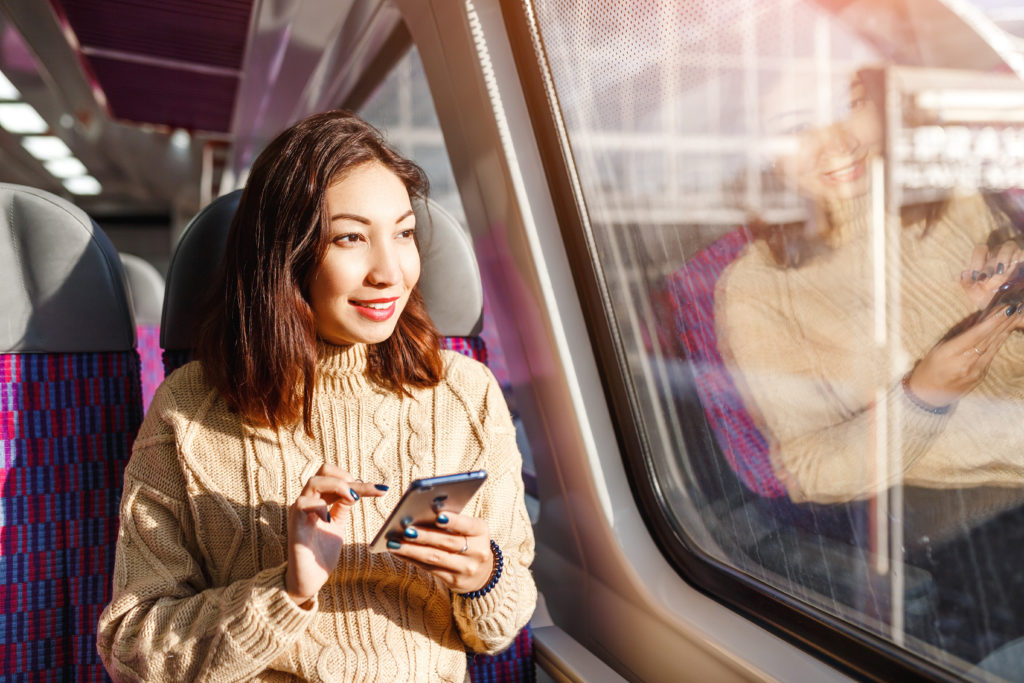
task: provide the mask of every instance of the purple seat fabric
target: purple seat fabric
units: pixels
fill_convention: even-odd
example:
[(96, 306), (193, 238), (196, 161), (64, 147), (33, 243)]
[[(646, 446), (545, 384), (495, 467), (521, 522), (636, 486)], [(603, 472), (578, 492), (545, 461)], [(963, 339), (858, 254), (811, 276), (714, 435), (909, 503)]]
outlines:
[(162, 353), (159, 343), (160, 329), (158, 325), (140, 325), (136, 326), (140, 367), (143, 406), (144, 410), (148, 409), (157, 388), (164, 379), (164, 368), (162, 360)]
[(96, 625), (102, 609), (110, 599), (123, 471), (142, 417), (138, 355), (132, 351), (96, 353), (0, 354), (0, 484), (3, 492), (0, 525), (0, 679), (10, 681), (109, 681), (98, 656), (95, 640)]
[(751, 240), (750, 234), (743, 229), (730, 232), (696, 254), (668, 279), (668, 292), (678, 335), (694, 373), (696, 389), (710, 427), (733, 472), (751, 492), (766, 498), (787, 496), (786, 488), (775, 475), (771, 463), (767, 441), (754, 423), (720, 354), (715, 326), (715, 286), (722, 273)]

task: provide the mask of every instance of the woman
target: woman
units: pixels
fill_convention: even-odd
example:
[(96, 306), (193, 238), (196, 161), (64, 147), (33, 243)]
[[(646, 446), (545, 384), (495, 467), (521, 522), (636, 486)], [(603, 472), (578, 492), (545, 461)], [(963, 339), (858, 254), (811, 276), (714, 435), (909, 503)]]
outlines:
[[(348, 112), (330, 112), (305, 119), (277, 137), (255, 161), (229, 236), (222, 280), (194, 361), (171, 375), (157, 392), (126, 469), (112, 599), (100, 619), (98, 646), (114, 680), (465, 680), (465, 649), (493, 653), (508, 645), (532, 614), (537, 594), (529, 570), (534, 548), (511, 421), (498, 386), (484, 365), (442, 350), (416, 286), (421, 269), (409, 196), (424, 196), (428, 182), (420, 169), (387, 147), (376, 130)], [(367, 545), (412, 479), (477, 469), (486, 469), (489, 479), (461, 514), (439, 510), (435, 528), (407, 528), (404, 541), (389, 543), (389, 553), (370, 554)]]
[(866, 73), (853, 83), (849, 117), (829, 127), (802, 130), (795, 152), (777, 164), (787, 182), (812, 203), (814, 219), (800, 225), (757, 229), (758, 237), (725, 271), (716, 288), (716, 323), (723, 357), (730, 364), (747, 406), (769, 441), (775, 472), (793, 500), (832, 503), (868, 497), (897, 482), (931, 488), (1020, 487), (1024, 481), (1019, 425), (1024, 418), (1024, 336), (1011, 333), (1024, 327), (1024, 314), (1015, 304), (980, 315), (1000, 285), (1017, 273), (1024, 254), (1013, 240), (1006, 219), (974, 192), (903, 209), (899, 232), (878, 243), (871, 187), (872, 169), (881, 167), (880, 81)]

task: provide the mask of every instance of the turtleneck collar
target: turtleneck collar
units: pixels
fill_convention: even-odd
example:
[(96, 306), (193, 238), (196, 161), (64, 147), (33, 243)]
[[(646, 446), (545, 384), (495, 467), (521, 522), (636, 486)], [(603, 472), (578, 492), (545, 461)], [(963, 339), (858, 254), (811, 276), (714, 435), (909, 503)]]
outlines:
[(352, 391), (364, 388), (370, 384), (365, 375), (367, 364), (367, 346), (363, 344), (354, 344), (347, 346), (336, 346), (318, 339), (317, 344), (317, 383), (329, 391)]

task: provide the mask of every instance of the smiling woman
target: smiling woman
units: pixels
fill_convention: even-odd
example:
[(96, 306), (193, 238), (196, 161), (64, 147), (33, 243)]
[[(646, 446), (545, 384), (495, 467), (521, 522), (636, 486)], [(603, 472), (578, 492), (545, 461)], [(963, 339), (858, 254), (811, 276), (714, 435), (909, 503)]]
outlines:
[(415, 221), (407, 189), (399, 177), (379, 162), (369, 162), (350, 170), (327, 190), (327, 206), (330, 217), (331, 243), (310, 284), (310, 302), (316, 321), (317, 333), (323, 339), (336, 344), (379, 343), (390, 337), (419, 278), (420, 261), (414, 235)]
[[(348, 112), (327, 112), (300, 122), (277, 137), (257, 159), (232, 224), (220, 284), (194, 361), (174, 372), (157, 392), (126, 470), (113, 598), (100, 619), (98, 647), (114, 680), (278, 680), (440, 680), (460, 683), (466, 676), (466, 651), (493, 653), (506, 648), (532, 614), (537, 595), (529, 570), (535, 545), (523, 497), (522, 466), (509, 413), (497, 383), (483, 364), (444, 350), (417, 288), (421, 268), (410, 198), (426, 194), (426, 180), (419, 168), (387, 147), (376, 130)], [(433, 524), (407, 526), (402, 541), (389, 542), (386, 553), (371, 553), (369, 542), (412, 480), (483, 469), (488, 480), (461, 513), (439, 504)]]

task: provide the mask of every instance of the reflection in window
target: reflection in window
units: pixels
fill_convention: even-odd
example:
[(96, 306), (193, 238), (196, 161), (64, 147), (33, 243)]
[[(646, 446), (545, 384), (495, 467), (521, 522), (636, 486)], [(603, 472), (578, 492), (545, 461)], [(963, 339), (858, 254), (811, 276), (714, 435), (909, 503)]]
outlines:
[(889, 3), (795, 0), (656, 3), (537, 0), (535, 12), (581, 186), (624, 364), (634, 386), (633, 418), (645, 433), (653, 473), (670, 507), (662, 512), (706, 552), (795, 597), (964, 674), (1019, 675), (1024, 658), (1024, 616), (1024, 573), (1019, 572), (1024, 525), (1024, 287), (1013, 284), (1024, 262), (1023, 160), (1011, 152), (1024, 123), (1024, 88), (998, 26), (959, 2), (955, 13), (942, 2)]

